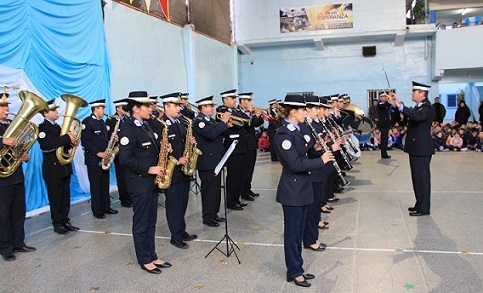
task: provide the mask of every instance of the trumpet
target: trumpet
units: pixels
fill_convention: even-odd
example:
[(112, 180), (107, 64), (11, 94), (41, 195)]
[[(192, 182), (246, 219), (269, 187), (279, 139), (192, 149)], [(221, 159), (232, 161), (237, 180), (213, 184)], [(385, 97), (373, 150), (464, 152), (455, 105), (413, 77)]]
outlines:
[[(238, 126), (243, 127), (246, 125), (249, 126), (251, 125), (251, 121), (252, 120), (239, 117), (232, 115), (229, 120), (228, 123)], [(224, 113), (220, 112), (217, 112), (216, 115), (217, 118), (221, 120), (221, 116), (222, 117)]]

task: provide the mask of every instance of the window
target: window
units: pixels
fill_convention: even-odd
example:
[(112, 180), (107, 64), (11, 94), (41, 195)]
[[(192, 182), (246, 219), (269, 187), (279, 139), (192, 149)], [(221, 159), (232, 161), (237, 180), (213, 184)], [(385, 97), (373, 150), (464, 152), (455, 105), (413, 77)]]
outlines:
[(450, 108), (456, 108), (457, 106), (457, 95), (455, 94), (448, 94), (447, 97), (447, 107)]

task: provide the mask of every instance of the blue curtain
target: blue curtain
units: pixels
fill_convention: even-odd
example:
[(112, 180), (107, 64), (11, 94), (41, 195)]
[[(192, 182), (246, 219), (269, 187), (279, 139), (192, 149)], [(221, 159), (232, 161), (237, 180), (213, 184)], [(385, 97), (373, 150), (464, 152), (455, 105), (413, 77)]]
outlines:
[[(56, 98), (65, 93), (73, 94), (81, 97), (88, 101), (93, 101), (104, 98), (109, 105), (111, 101), (110, 92), (110, 67), (104, 28), (101, 1), (97, 0), (1, 0), (0, 5), (0, 65), (17, 69), (22, 69), (38, 91), (38, 94), (48, 100)], [(37, 143), (30, 152), (31, 159), (28, 164), (23, 164), (26, 180), (27, 211), (29, 211), (48, 205), (46, 189), (41, 176), (41, 165), (42, 155)], [(74, 174), (71, 184), (72, 200), (88, 196), (80, 187), (78, 177)], [(90, 107), (79, 109), (77, 116), (80, 120), (90, 114)], [(13, 80), (0, 80), (0, 86), (6, 84), (15, 85), (17, 81)], [(84, 166), (74, 166), (75, 171)]]

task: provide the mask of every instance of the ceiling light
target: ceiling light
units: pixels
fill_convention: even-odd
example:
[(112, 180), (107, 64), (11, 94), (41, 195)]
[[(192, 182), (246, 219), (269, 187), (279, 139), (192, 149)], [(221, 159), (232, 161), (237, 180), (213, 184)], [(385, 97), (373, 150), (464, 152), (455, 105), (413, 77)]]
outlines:
[(466, 8), (462, 10), (464, 11), (461, 12), (461, 15), (465, 15), (466, 14), (468, 9)]

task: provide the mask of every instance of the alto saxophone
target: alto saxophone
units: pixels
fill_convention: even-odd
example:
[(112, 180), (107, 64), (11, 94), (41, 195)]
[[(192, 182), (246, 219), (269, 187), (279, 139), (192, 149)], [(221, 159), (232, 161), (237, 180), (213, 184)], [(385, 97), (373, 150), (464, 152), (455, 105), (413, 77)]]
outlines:
[(196, 145), (191, 144), (191, 140), (193, 136), (192, 131), (192, 120), (187, 117), (183, 115), (180, 115), (182, 119), (184, 119), (187, 123), (187, 132), (185, 140), (185, 147), (183, 155), (188, 160), (187, 164), (182, 166), (181, 169), (184, 174), (191, 177), (194, 173), (196, 169), (197, 162), (198, 156), (202, 155), (202, 151), (196, 147)]
[(120, 125), (121, 119), (117, 116), (117, 121), (114, 128), (107, 146), (105, 153), (107, 153), (107, 157), (102, 159), (101, 162), (101, 168), (104, 170), (108, 170), (112, 164), (115, 158), (115, 157), (119, 151), (119, 148), (115, 139)]
[(158, 164), (156, 165), (164, 168), (164, 172), (163, 176), (157, 175), (154, 182), (160, 189), (167, 189), (171, 184), (172, 177), (175, 166), (180, 164), (173, 156), (169, 156), (168, 149), (169, 145), (168, 138), (168, 130), (169, 132), (168, 125), (161, 119), (159, 119), (152, 115), (151, 118), (156, 119), (163, 124), (164, 128), (163, 130), (161, 143)]

